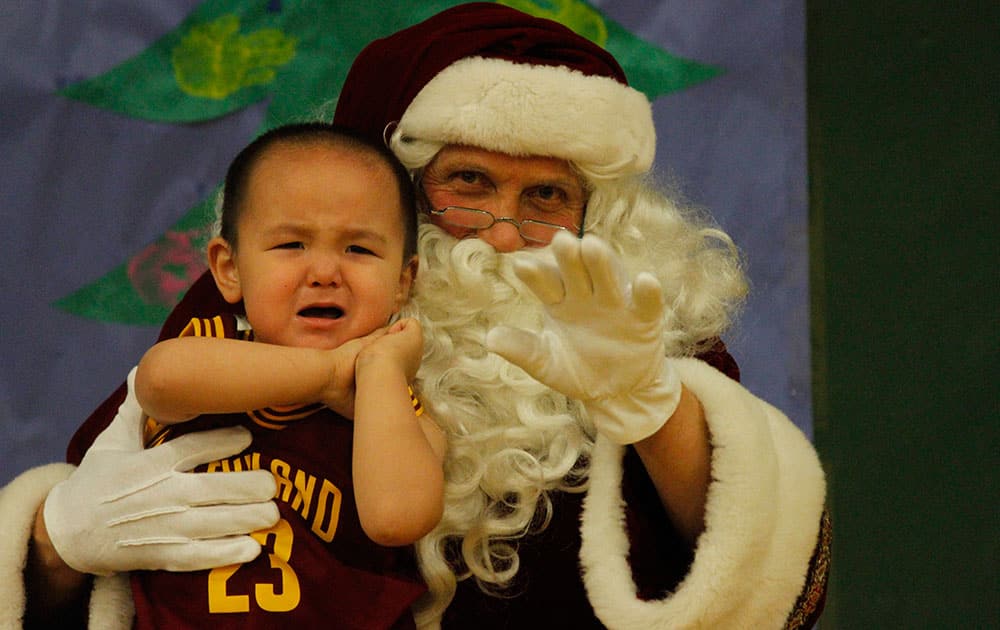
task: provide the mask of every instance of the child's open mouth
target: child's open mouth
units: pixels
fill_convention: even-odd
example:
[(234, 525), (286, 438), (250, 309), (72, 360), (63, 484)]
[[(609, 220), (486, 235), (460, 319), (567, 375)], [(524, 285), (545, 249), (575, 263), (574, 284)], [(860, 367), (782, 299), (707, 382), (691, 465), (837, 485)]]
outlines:
[(299, 312), (299, 316), (310, 318), (339, 319), (343, 316), (343, 310), (338, 307), (332, 306), (330, 307), (309, 307)]

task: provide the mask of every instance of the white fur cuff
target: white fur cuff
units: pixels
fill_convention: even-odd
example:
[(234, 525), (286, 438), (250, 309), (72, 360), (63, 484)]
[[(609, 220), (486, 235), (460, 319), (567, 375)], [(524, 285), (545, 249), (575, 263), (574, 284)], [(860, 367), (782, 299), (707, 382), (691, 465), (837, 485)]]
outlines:
[(692, 359), (673, 360), (684, 385), (698, 398), (704, 409), (712, 438), (712, 482), (707, 497), (705, 530), (699, 539), (692, 568), (674, 593), (660, 601), (639, 601), (628, 563), (629, 542), (624, 530), (625, 508), (621, 494), (623, 448), (599, 437), (593, 455), (590, 489), (583, 509), (581, 558), (588, 595), (599, 618), (611, 628), (781, 628), (802, 590), (818, 533), (825, 498), (825, 479), (814, 450), (806, 438), (784, 415), (711, 367)]
[(68, 464), (51, 464), (26, 471), (0, 490), (0, 579), (0, 630), (21, 628), (25, 605), (25, 598), (23, 572), (26, 564), (29, 543), (37, 511), (52, 487), (69, 476), (75, 468)]

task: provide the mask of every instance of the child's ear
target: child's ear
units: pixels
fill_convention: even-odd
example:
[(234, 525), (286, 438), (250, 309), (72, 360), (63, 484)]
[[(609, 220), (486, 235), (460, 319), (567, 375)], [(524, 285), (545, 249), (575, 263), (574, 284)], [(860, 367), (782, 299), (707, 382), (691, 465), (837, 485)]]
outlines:
[(419, 263), (419, 257), (415, 255), (403, 265), (400, 275), (396, 297), (396, 310), (398, 311), (408, 299), (417, 271)]
[(242, 300), (242, 293), (236, 261), (236, 254), (231, 244), (220, 236), (216, 236), (209, 243), (207, 247), (207, 255), (209, 267), (218, 289), (226, 301), (231, 304), (236, 304)]

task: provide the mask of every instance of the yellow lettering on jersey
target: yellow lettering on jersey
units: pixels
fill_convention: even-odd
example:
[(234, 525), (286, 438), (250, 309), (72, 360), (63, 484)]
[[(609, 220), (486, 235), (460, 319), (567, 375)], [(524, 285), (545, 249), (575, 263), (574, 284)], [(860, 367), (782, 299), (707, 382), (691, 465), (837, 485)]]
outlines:
[(289, 523), (284, 519), (280, 519), (278, 523), (272, 528), (263, 532), (255, 532), (252, 536), (266, 547), (268, 539), (273, 536), (273, 552), (269, 553), (270, 567), (280, 571), (280, 588), (276, 590), (275, 585), (268, 583), (259, 583), (255, 585), (255, 599), (259, 606), (264, 610), (271, 612), (285, 612), (295, 609), (299, 603), (301, 595), (299, 583), (297, 576), (289, 564), (292, 548), (294, 533)]
[(249, 595), (232, 595), (228, 593), (226, 583), (237, 571), (243, 565), (235, 564), (213, 569), (208, 575), (208, 601), (210, 613), (236, 613), (249, 611)]
[[(289, 564), (294, 540), (294, 532), (287, 520), (281, 519), (272, 528), (251, 534), (268, 553), (271, 568), (280, 571), (280, 583), (255, 583), (254, 588), (254, 600), (261, 609), (271, 612), (287, 612), (297, 607), (301, 598), (301, 591), (297, 575)], [(227, 582), (239, 569), (242, 565), (230, 565), (213, 569), (208, 575), (208, 600), (210, 613), (231, 613), (250, 612), (250, 595), (236, 595), (228, 593)]]
[[(311, 522), (311, 530), (326, 543), (332, 541), (337, 529), (342, 501), (342, 493), (336, 485), (327, 479), (321, 479), (302, 470), (296, 469), (285, 461), (275, 458), (270, 463), (269, 468), (277, 483), (276, 499), (288, 504), (294, 510), (299, 513), (306, 522)], [(261, 454), (254, 452), (235, 458), (213, 462), (207, 465), (207, 472), (229, 472), (261, 469)]]
[(309, 510), (312, 497), (315, 486), (316, 478), (312, 475), (307, 475), (304, 471), (298, 470), (295, 475), (295, 480), (294, 485), (296, 492), (295, 496), (290, 505), (292, 509), (298, 511), (302, 515), (304, 519), (308, 520)]
[(271, 471), (274, 476), (277, 483), (277, 490), (276, 497), (286, 503), (288, 502), (292, 487), (290, 479), (290, 473), (291, 467), (288, 463), (276, 458), (271, 461)]
[(336, 532), (342, 500), (342, 493), (336, 485), (326, 479), (322, 479), (317, 493), (317, 477), (300, 470), (295, 470), (294, 483), (291, 481), (293, 468), (283, 460), (273, 459), (271, 465), (271, 471), (274, 475), (278, 484), (277, 498), (288, 504), (308, 522), (312, 519), (311, 530), (325, 542), (331, 542)]
[(324, 478), (317, 502), (317, 509), (310, 529), (325, 542), (331, 542), (334, 537), (339, 520), (339, 514), (342, 498), (341, 491), (332, 483)]
[(242, 457), (235, 459), (224, 459), (220, 461), (212, 462), (205, 467), (205, 472), (241, 472), (245, 470), (260, 470), (260, 453), (248, 453)]
[[(275, 458), (270, 463), (269, 468), (277, 483), (276, 499), (287, 504), (307, 522), (311, 522), (311, 531), (325, 542), (331, 542), (336, 534), (342, 502), (342, 491), (328, 479), (320, 479), (302, 470), (296, 469), (285, 461)], [(252, 595), (257, 606), (269, 612), (287, 612), (299, 606), (301, 594), (298, 578), (290, 562), (294, 532), (288, 521), (282, 518), (274, 527), (250, 534), (266, 549), (271, 568), (278, 570), (277, 583), (265, 582), (255, 583)], [(231, 594), (226, 583), (243, 565), (232, 565), (213, 569), (208, 576), (209, 613), (227, 613), (250, 612), (250, 594)], [(261, 453), (250, 453), (243, 456), (214, 462), (207, 465), (207, 472), (234, 472), (261, 469)]]
[(236, 472), (254, 470), (260, 469), (260, 453), (250, 453), (239, 458), (216, 461), (208, 464), (206, 468), (206, 472)]

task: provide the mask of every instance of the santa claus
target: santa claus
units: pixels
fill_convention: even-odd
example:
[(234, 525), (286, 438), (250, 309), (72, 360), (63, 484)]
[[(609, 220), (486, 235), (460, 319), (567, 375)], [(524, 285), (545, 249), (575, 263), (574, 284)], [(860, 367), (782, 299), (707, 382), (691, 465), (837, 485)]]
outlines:
[[(426, 345), (416, 389), (449, 437), (445, 518), (417, 546), (420, 569), (430, 591), (414, 614), (422, 627), (808, 628), (821, 611), (830, 549), (823, 474), (812, 446), (783, 414), (739, 385), (737, 368), (720, 340), (747, 291), (737, 251), (728, 236), (709, 221), (656, 191), (647, 179), (656, 141), (650, 106), (606, 51), (554, 22), (533, 18), (497, 4), (460, 5), (368, 46), (357, 58), (345, 83), (333, 121), (386, 141), (415, 176), (421, 210), (420, 269), (407, 315), (421, 319)], [(58, 465), (26, 472), (0, 494), (0, 517), (10, 533), (0, 560), (17, 619), (23, 610), (22, 569), (30, 540), (29, 574), (58, 576), (59, 541), (51, 545), (38, 509), (52, 485), (70, 476), (81, 489), (130, 480), (156, 449), (141, 451), (125, 438), (117, 446), (128, 453), (129, 465), (105, 461), (97, 471)], [(203, 474), (170, 497), (152, 484), (142, 490), (151, 516), (134, 519), (145, 533), (170, 538), (178, 527), (159, 510), (179, 501), (188, 505), (262, 504), (259, 480), (247, 477), (244, 488), (209, 491), (217, 475)], [(91, 626), (104, 628), (127, 619), (129, 600), (117, 578), (98, 580), (91, 601)], [(193, 569), (233, 561), (232, 537), (208, 525), (184, 551)], [(94, 545), (101, 572), (165, 566), (162, 549), (129, 548), (127, 558), (113, 545)], [(167, 337), (192, 316), (227, 307), (204, 279), (193, 287), (163, 329)], [(123, 388), (79, 431), (70, 454), (81, 455), (127, 394)], [(164, 466), (220, 454), (190, 437)], [(61, 590), (44, 578), (30, 601)], [(86, 535), (105, 541), (96, 520)]]

